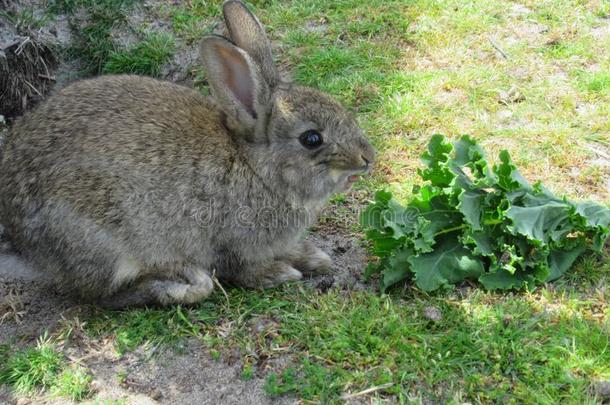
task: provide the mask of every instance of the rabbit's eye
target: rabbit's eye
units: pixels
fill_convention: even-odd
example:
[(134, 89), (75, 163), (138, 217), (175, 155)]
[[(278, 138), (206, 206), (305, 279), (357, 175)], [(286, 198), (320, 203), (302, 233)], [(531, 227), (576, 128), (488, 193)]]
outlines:
[(308, 130), (300, 135), (299, 139), (302, 145), (309, 149), (314, 149), (319, 147), (322, 145), (323, 141), (322, 135), (318, 131), (314, 130)]

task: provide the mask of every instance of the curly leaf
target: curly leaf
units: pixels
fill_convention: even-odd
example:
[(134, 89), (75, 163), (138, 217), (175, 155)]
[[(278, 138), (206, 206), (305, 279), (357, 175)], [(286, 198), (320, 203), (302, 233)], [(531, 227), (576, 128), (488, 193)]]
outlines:
[(422, 155), (422, 161), (426, 164), (427, 168), (422, 170), (418, 170), (418, 172), (423, 179), (430, 181), (433, 186), (440, 187), (446, 187), (450, 185), (455, 176), (451, 171), (447, 165), (451, 151), (453, 150), (451, 143), (447, 142), (443, 136), (438, 134), (432, 136), (428, 146), (428, 151)]
[(598, 226), (607, 230), (610, 224), (610, 209), (607, 208), (597, 203), (590, 201), (585, 201), (575, 205), (577, 214), (584, 218), (588, 226), (594, 227)]
[(388, 288), (397, 283), (404, 280), (410, 276), (409, 265), (408, 259), (414, 254), (413, 250), (409, 248), (402, 248), (397, 250), (394, 256), (388, 258), (381, 282), (381, 286), (382, 292), (386, 292)]
[(438, 289), (439, 287), (457, 283), (466, 279), (475, 279), (481, 275), (484, 270), (483, 263), (466, 249), (462, 245), (456, 238), (448, 238), (438, 244), (433, 252), (415, 256), (411, 256), (408, 260), (415, 275), (415, 281), (418, 287), (425, 291), (432, 291)]
[(567, 234), (569, 231), (570, 206), (564, 203), (560, 203), (555, 201), (550, 201), (544, 205), (528, 207), (511, 206), (506, 213), (506, 217), (512, 220), (513, 224), (509, 228), (514, 232), (524, 235), (533, 240), (542, 243), (549, 243), (551, 240), (556, 241)]
[(470, 278), (477, 278), (482, 285), (489, 289), (532, 288), (543, 282), (553, 280), (565, 273), (585, 249), (601, 250), (610, 233), (610, 209), (592, 202), (575, 203), (556, 197), (540, 183), (530, 185), (517, 170), (507, 151), (500, 152), (500, 162), (490, 169), (483, 150), (472, 137), (464, 136), (452, 145), (442, 135), (434, 135), (422, 157), (425, 167), (418, 171), (425, 184), (413, 187), (413, 198), (405, 207), (385, 192), (376, 193), (374, 202), (362, 213), (361, 221), (371, 242), (372, 251), (380, 259), (367, 270), (367, 274), (381, 273), (381, 285), (383, 289), (407, 279), (412, 274), (417, 285), (422, 289), (429, 291)]
[[(490, 169), (486, 159), (485, 153), (472, 137), (465, 135), (460, 138), (454, 145), (455, 153), (453, 158), (449, 163), (454, 173), (462, 178), (466, 177), (468, 183), (473, 183), (479, 186), (490, 186), (494, 184), (498, 181), (497, 177), (494, 172)], [(473, 180), (464, 172), (463, 167), (468, 168)]]
[(503, 190), (508, 192), (517, 190), (521, 188), (527, 190), (532, 190), (531, 186), (519, 172), (512, 162), (508, 151), (502, 150), (499, 155), (501, 163), (497, 165), (494, 165), (493, 170), (494, 174), (498, 177), (497, 184)]
[(482, 211), (482, 204), (486, 195), (484, 192), (476, 190), (464, 190), (458, 197), (459, 201), (458, 208), (466, 220), (475, 231), (482, 229), (481, 223)]
[(552, 281), (562, 276), (572, 265), (579, 256), (583, 253), (586, 248), (586, 245), (580, 245), (570, 250), (554, 250), (549, 254), (548, 261), (550, 272), (545, 281)]

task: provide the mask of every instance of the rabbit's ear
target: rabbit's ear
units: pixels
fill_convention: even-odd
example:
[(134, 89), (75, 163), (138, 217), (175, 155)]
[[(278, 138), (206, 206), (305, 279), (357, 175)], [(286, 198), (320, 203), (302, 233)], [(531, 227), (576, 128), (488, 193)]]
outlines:
[(258, 117), (265, 112), (265, 108), (269, 95), (269, 88), (262, 78), (255, 64), (245, 51), (239, 48), (223, 37), (217, 36), (212, 36), (202, 39), (200, 46), (200, 52), (203, 64), (206, 69), (212, 94), (218, 101), (222, 110), (226, 113), (228, 118), (232, 120), (232, 125), (242, 132), (251, 132), (254, 128)]
[(227, 0), (223, 6), (223, 11), (226, 24), (231, 38), (237, 46), (245, 50), (258, 65), (265, 80), (270, 87), (274, 87), (279, 80), (279, 76), (278, 71), (272, 57), (271, 45), (263, 28), (258, 20), (241, 1), (235, 0)]

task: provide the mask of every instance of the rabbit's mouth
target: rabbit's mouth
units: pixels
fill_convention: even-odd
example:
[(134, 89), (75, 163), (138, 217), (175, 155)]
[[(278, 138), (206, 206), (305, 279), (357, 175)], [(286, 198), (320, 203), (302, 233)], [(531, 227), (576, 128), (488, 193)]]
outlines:
[(345, 192), (349, 191), (354, 184), (361, 179), (362, 176), (368, 173), (368, 165), (366, 168), (362, 168), (358, 170), (338, 170), (340, 169), (331, 170), (331, 176), (335, 185), (335, 192)]
[(362, 174), (353, 174), (346, 177), (341, 186), (342, 191), (348, 191), (353, 185), (355, 183), (360, 179), (361, 175)]

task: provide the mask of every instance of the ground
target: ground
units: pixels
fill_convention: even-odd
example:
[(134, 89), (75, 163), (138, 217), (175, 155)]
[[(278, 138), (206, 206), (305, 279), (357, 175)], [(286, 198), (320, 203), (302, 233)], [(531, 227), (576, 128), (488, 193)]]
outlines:
[[(335, 274), (262, 292), (228, 288), (196, 306), (111, 312), (80, 305), (51, 287), (9, 255), (0, 260), (0, 379), (9, 382), (0, 388), (0, 402), (66, 403), (73, 400), (94, 403), (293, 403), (297, 402), (506, 403), (598, 403), (610, 401), (610, 291), (608, 284), (610, 253), (584, 255), (566, 277), (530, 292), (487, 293), (476, 284), (464, 284), (452, 290), (426, 294), (409, 285), (380, 296), (374, 279), (365, 283), (361, 275), (369, 259), (357, 220), (357, 212), (377, 188), (386, 187), (402, 198), (408, 198), (420, 163), (418, 158), (432, 134), (442, 133), (455, 138), (464, 132), (477, 138), (493, 157), (506, 148), (529, 181), (542, 180), (553, 192), (610, 203), (610, 3), (606, 0), (495, 1), (303, 0), (297, 1), (255, 1), (251, 5), (268, 30), (283, 73), (334, 95), (354, 111), (380, 154), (374, 173), (345, 195), (336, 196), (308, 236), (335, 259)], [(196, 41), (207, 32), (222, 32), (217, 1), (52, 0), (48, 2), (23, 2), (10, 16), (22, 26), (52, 34), (63, 51), (63, 63), (55, 75), (56, 87), (86, 75), (128, 72), (157, 76), (206, 90), (205, 77), (197, 62)]]

